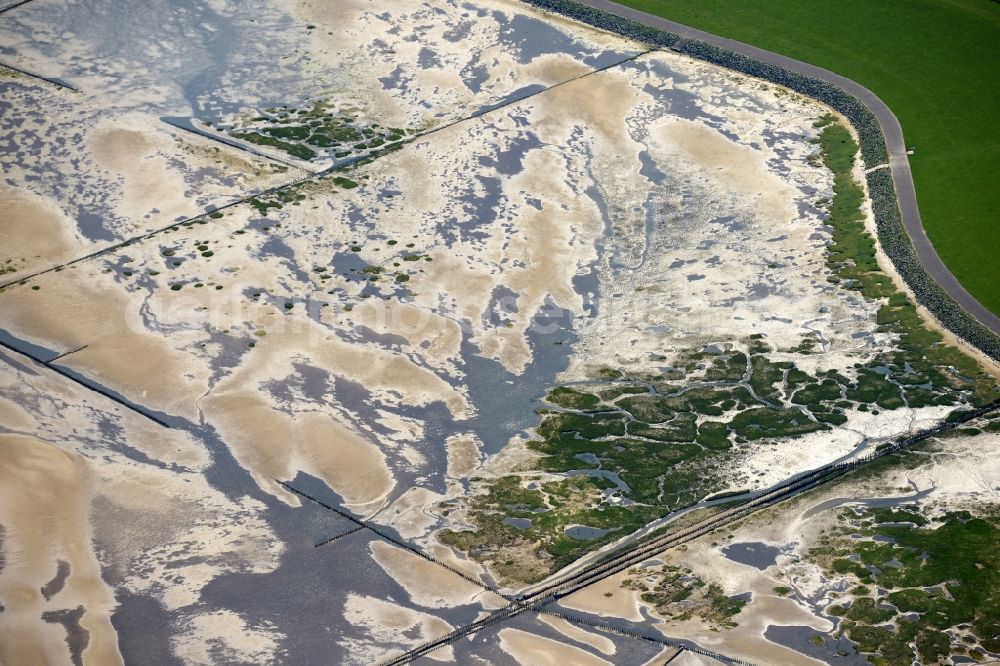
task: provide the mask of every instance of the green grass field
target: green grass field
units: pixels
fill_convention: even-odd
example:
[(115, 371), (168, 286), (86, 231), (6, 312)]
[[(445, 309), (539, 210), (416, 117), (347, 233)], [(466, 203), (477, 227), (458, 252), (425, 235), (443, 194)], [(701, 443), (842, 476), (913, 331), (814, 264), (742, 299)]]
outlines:
[(1000, 315), (1000, 61), (1000, 2), (983, 0), (839, 0), (830, 3), (813, 0), (617, 0), (623, 4), (716, 34), (815, 64), (859, 82), (879, 95), (898, 116), (908, 145), (916, 150), (911, 160), (923, 225), (943, 260), (960, 281), (985, 306)]

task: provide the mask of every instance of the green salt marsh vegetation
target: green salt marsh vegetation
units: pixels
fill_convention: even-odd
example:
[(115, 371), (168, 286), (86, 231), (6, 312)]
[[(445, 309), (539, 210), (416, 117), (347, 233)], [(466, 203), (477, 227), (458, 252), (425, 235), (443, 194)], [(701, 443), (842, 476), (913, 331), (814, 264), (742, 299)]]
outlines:
[(807, 555), (832, 577), (845, 576), (856, 581), (846, 600), (840, 600), (826, 608), (827, 613), (842, 619), (837, 631), (849, 637), (874, 665), (907, 666), (919, 658), (920, 663), (938, 663), (949, 655), (963, 655), (980, 661), (986, 652), (1000, 653), (1000, 584), (994, 572), (1000, 567), (1000, 506), (986, 504), (978, 517), (966, 511), (951, 511), (930, 520), (917, 505), (895, 509), (848, 509), (841, 512), (839, 524), (823, 533)]
[(301, 160), (309, 161), (321, 157), (331, 157), (342, 159), (366, 155), (394, 144), (402, 142), (412, 135), (404, 128), (384, 127), (377, 123), (364, 121), (355, 114), (333, 110), (321, 102), (316, 102), (311, 107), (298, 109), (286, 107), (268, 109), (260, 115), (219, 126), (227, 133), (235, 138), (255, 144), (275, 148)]
[[(847, 129), (829, 117), (817, 120), (819, 155), (834, 176), (834, 197), (827, 203), (832, 239), (827, 253), (828, 281), (878, 303), (877, 330), (894, 335), (896, 342), (864, 363), (856, 363), (850, 378), (835, 370), (805, 371), (788, 358), (816, 353), (810, 338), (775, 359), (775, 351), (761, 334), (680, 353), (666, 370), (636, 375), (605, 367), (591, 381), (552, 388), (538, 411), (540, 422), (527, 446), (538, 454), (533, 470), (546, 475), (532, 477), (531, 470), (484, 482), (484, 491), (469, 502), (467, 517), (475, 529), (443, 530), (438, 538), (491, 565), (499, 576), (530, 583), (562, 567), (589, 551), (620, 538), (662, 516), (723, 490), (733, 461), (758, 446), (835, 428), (847, 422), (851, 411), (876, 412), (915, 407), (983, 405), (999, 398), (996, 381), (971, 358), (944, 342), (942, 336), (923, 323), (913, 303), (878, 266), (874, 241), (866, 230), (861, 208), (864, 192), (851, 173), (858, 147)], [(572, 528), (579, 525), (595, 528), (582, 534)]]

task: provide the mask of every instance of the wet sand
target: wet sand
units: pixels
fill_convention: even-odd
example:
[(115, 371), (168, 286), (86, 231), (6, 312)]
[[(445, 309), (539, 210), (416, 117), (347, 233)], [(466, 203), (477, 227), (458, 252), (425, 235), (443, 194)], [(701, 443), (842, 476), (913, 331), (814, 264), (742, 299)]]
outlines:
[(523, 666), (561, 666), (567, 662), (581, 666), (610, 666), (611, 662), (596, 656), (579, 648), (517, 629), (505, 628), (499, 631), (501, 648)]
[[(480, 0), (473, 6), (390, 0), (294, 3), (283, 0), (250, 11), (269, 38), (227, 8), (181, 13), (170, 3), (149, 2), (127, 41), (112, 31), (80, 35), (59, 3), (33, 3), (0, 33), (23, 63), (61, 71), (96, 97), (32, 94), (22, 98), (50, 112), (37, 129), (59, 139), (61, 122), (81, 126), (80, 155), (21, 158), (27, 167), (57, 172), (81, 159), (75, 180), (48, 190), (0, 190), (15, 220), (0, 230), (0, 246), (18, 248), (18, 270), (90, 251), (69, 211), (82, 201), (113, 240), (162, 225), (296, 175), (160, 124), (162, 113), (249, 115), (263, 98), (308, 106), (318, 95), (363, 120), (422, 131), (519, 94), (538, 94), (419, 139), (349, 174), (358, 188), (317, 180), (296, 191), (306, 197), (276, 208), (234, 207), (208, 222), (154, 237), (0, 294), (1, 328), (58, 353), (75, 351), (58, 362), (144, 408), (161, 412), (178, 427), (166, 430), (61, 378), (8, 368), (0, 408), (9, 476), (0, 487), (5, 567), (0, 573), (0, 633), (32, 637), (12, 661), (64, 661), (84, 633), (64, 634), (76, 622), (88, 634), (85, 663), (120, 662), (112, 619), (116, 590), (128, 617), (143, 603), (142, 640), (191, 663), (275, 661), (295, 656), (295, 609), (262, 616), (236, 603), (279, 569), (285, 589), (315, 590), (294, 565), (336, 563), (351, 580), (377, 571), (372, 589), (340, 589), (322, 600), (329, 622), (313, 644), (363, 664), (435, 637), (504, 600), (409, 552), (376, 540), (351, 562), (338, 561), (337, 525), (278, 483), (310, 474), (340, 507), (379, 522), (474, 578), (483, 568), (432, 541), (443, 521), (440, 503), (482, 487), (472, 477), (529, 468), (534, 455), (522, 442), (533, 412), (496, 426), (511, 439), (497, 454), (480, 429), (508, 392), (557, 382), (555, 365), (540, 347), (577, 339), (564, 379), (584, 377), (597, 364), (651, 371), (685, 348), (757, 331), (788, 347), (816, 331), (829, 343), (821, 362), (846, 371), (888, 343), (873, 335), (875, 307), (840, 297), (822, 280), (825, 242), (815, 201), (830, 194), (829, 173), (809, 163), (819, 106), (663, 51), (541, 93), (537, 92), (642, 47), (508, 1)], [(775, 567), (753, 574), (709, 548), (690, 552), (692, 564), (716, 573), (729, 593), (749, 579), (754, 596), (737, 632), (711, 633), (698, 623), (657, 625), (764, 663), (797, 663), (798, 654), (762, 639), (771, 623), (826, 627), (795, 601), (774, 597)], [(520, 663), (613, 663), (619, 654), (608, 638), (553, 618), (542, 619), (565, 642), (508, 627), (499, 630), (501, 649)], [(785, 475), (851, 448), (858, 434), (846, 431), (811, 440), (743, 460), (744, 472)], [(620, 574), (564, 600), (578, 611), (643, 623), (645, 608)], [(989, 473), (969, 464), (935, 477), (955, 498), (972, 503), (960, 480), (980, 472), (976, 493), (990, 493)], [(852, 413), (853, 430), (897, 431), (908, 420), (940, 417), (928, 411), (878, 423)], [(564, 310), (554, 334), (537, 334), (531, 320), (551, 304)], [(97, 203), (67, 194), (74, 191), (108, 194)], [(209, 604), (230, 584), (229, 607)], [(505, 372), (493, 393), (473, 390)], [(144, 40), (143, 25), (156, 25), (156, 39)], [(108, 42), (101, 67), (86, 69)], [(683, 653), (676, 664), (709, 662)], [(453, 659), (451, 646), (431, 658)]]
[(439, 608), (485, 602), (493, 607), (504, 603), (502, 598), (462, 578), (438, 565), (409, 552), (383, 542), (375, 541), (370, 546), (373, 559), (397, 582), (405, 589), (414, 603), (426, 608)]
[[(37, 438), (22, 435), (0, 434), (0, 594), (0, 662), (7, 664), (44, 664), (67, 663), (76, 658), (86, 665), (122, 664), (110, 618), (115, 605), (113, 590), (101, 579), (101, 570), (91, 546), (90, 503), (94, 480), (85, 461)], [(65, 627), (54, 618), (79, 610)]]
[(585, 630), (561, 618), (545, 615), (539, 615), (539, 620), (551, 627), (570, 640), (585, 644), (597, 650), (605, 655), (614, 655), (616, 651), (614, 642), (599, 634)]
[(43, 198), (22, 189), (13, 188), (5, 184), (0, 184), (0, 206), (5, 211), (4, 222), (0, 227), (0, 270), (5, 271), (0, 280), (6, 282), (43, 265), (50, 256), (65, 256), (75, 249), (74, 245), (80, 241), (72, 231), (72, 224), (57, 207)]
[(628, 576), (628, 572), (623, 572), (602, 580), (561, 600), (560, 604), (568, 608), (606, 617), (618, 617), (634, 622), (642, 621), (644, 617), (640, 609), (641, 602), (638, 592), (626, 588), (622, 585)]
[(391, 476), (379, 449), (326, 414), (302, 414), (292, 417), (273, 409), (263, 398), (251, 391), (220, 391), (205, 399), (202, 404), (207, 417), (231, 445), (236, 458), (250, 471), (261, 487), (293, 504), (301, 502), (299, 497), (279, 486), (276, 481), (291, 480), (298, 471), (304, 471), (322, 480), (343, 498), (346, 507), (364, 514), (377, 507), (393, 487)]

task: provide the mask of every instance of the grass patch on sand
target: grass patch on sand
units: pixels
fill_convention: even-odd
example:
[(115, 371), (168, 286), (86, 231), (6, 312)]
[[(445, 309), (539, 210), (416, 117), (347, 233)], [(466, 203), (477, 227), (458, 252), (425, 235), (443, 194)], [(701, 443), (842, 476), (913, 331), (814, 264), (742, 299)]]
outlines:
[[(655, 519), (724, 489), (721, 474), (755, 446), (826, 430), (848, 421), (847, 410), (878, 411), (930, 405), (977, 406), (999, 398), (995, 381), (972, 359), (944, 343), (940, 335), (926, 327), (905, 295), (896, 291), (875, 260), (875, 244), (866, 230), (860, 208), (863, 192), (851, 175), (857, 147), (846, 128), (827, 117), (818, 121), (820, 158), (834, 173), (834, 194), (827, 222), (834, 230), (826, 265), (841, 288), (858, 291), (864, 298), (881, 303), (878, 313), (879, 330), (897, 335), (898, 343), (864, 364), (857, 364), (852, 378), (830, 370), (809, 374), (787, 359), (773, 360), (774, 350), (761, 335), (680, 353), (669, 368), (642, 376), (609, 368), (596, 373), (593, 382), (553, 388), (544, 399), (551, 407), (539, 409), (541, 420), (528, 446), (539, 454), (535, 470), (552, 475), (573, 474), (564, 481), (535, 482), (531, 529), (520, 529), (502, 522), (509, 516), (526, 518), (493, 498), (496, 490), (531, 485), (518, 475), (484, 483), (486, 493), (472, 498), (467, 509), (475, 530), (442, 531), (441, 540), (493, 565), (499, 575), (530, 583), (582, 555)], [(612, 530), (597, 537), (576, 538), (566, 531), (572, 524)], [(845, 573), (866, 574), (862, 565), (846, 559), (834, 565)], [(563, 493), (550, 491), (564, 482), (575, 490), (569, 505)], [(495, 566), (511, 560), (517, 566)], [(811, 354), (809, 346), (796, 353)]]
[(339, 112), (330, 109), (321, 101), (310, 107), (297, 109), (289, 107), (272, 108), (251, 119), (241, 119), (229, 125), (222, 123), (223, 129), (233, 137), (260, 145), (274, 147), (302, 160), (312, 160), (319, 156), (332, 156), (338, 159), (370, 155), (404, 141), (411, 135), (403, 128), (384, 127), (374, 122), (364, 122), (351, 113)]
[(897, 511), (884, 509), (853, 509), (842, 512), (842, 524), (823, 535), (808, 556), (832, 574), (854, 577), (863, 584), (852, 589), (850, 602), (843, 601), (828, 607), (829, 614), (843, 618), (840, 628), (874, 664), (909, 666), (918, 655), (921, 663), (935, 663), (951, 654), (967, 654), (974, 657), (978, 649), (1000, 653), (1000, 581), (994, 573), (1000, 566), (1000, 506), (983, 506), (983, 515), (975, 517), (966, 511), (949, 512), (931, 522), (916, 506)]

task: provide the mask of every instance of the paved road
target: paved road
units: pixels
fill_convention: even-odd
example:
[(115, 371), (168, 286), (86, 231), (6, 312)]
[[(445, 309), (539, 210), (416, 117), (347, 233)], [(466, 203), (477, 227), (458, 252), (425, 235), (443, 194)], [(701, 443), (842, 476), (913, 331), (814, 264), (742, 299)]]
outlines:
[(692, 39), (712, 44), (731, 51), (836, 85), (864, 103), (877, 117), (884, 135), (890, 159), (889, 163), (898, 199), (903, 225), (912, 242), (919, 260), (929, 275), (964, 309), (993, 332), (1000, 335), (1000, 318), (984, 307), (962, 286), (941, 260), (926, 234), (921, 221), (901, 126), (890, 108), (871, 91), (857, 83), (825, 69), (743, 43), (711, 34), (607, 0), (575, 0), (584, 5), (675, 34), (686, 40)]

